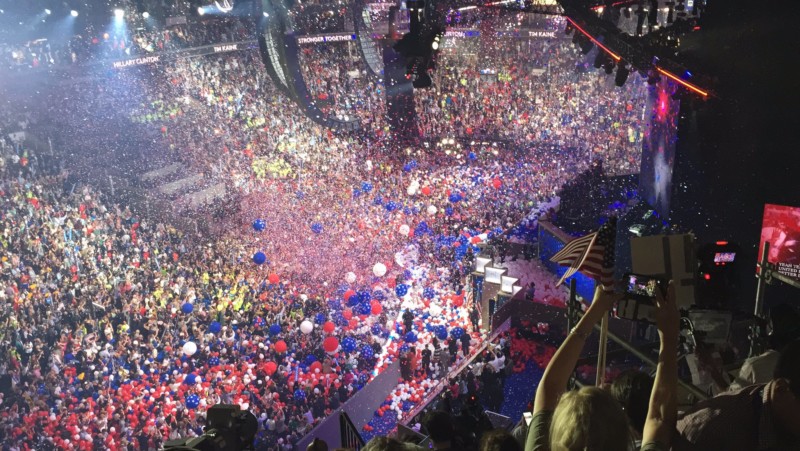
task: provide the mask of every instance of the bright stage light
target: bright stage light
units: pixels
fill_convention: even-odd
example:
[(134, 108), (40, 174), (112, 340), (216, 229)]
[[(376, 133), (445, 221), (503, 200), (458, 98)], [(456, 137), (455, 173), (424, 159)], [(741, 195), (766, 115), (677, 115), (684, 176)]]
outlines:
[(265, 17), (269, 17), (269, 14), (267, 12), (263, 12), (263, 16)]
[(197, 9), (198, 15), (203, 16), (205, 13), (205, 9), (202, 7), (198, 7), (198, 11)]
[(49, 9), (45, 9), (44, 11), (46, 15), (50, 15), (51, 14), (51, 10)]
[(78, 11), (74, 10), (71, 10), (70, 15), (73, 17), (77, 17), (79, 15)]
[(116, 19), (123, 19), (125, 12), (123, 9), (115, 9), (114, 11), (114, 15)]
[(149, 12), (146, 11), (142, 13), (143, 18), (148, 19), (150, 16)]

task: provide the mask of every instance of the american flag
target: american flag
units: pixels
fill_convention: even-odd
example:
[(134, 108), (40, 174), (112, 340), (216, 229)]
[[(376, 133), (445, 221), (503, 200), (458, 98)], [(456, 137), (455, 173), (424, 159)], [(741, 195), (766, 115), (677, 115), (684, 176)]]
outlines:
[(564, 248), (549, 259), (560, 265), (569, 267), (559, 281), (557, 286), (579, 271), (596, 280), (601, 284), (604, 290), (611, 290), (614, 281), (613, 277), (615, 261), (615, 252), (616, 218), (612, 217), (596, 232), (573, 240), (566, 244)]

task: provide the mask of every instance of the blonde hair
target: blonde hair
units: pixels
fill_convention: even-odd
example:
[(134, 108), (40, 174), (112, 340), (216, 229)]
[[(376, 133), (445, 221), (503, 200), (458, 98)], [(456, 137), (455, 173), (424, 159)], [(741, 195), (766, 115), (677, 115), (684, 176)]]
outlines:
[(560, 399), (554, 411), (550, 429), (550, 451), (582, 451), (586, 450), (609, 451), (627, 451), (632, 441), (627, 417), (618, 402), (606, 391), (596, 387), (584, 387), (578, 390), (566, 392)]

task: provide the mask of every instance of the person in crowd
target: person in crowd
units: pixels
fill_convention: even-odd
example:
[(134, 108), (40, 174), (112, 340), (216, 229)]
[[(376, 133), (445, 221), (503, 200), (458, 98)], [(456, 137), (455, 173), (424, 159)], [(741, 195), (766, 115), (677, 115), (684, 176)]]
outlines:
[(614, 398), (621, 406), (627, 416), (633, 436), (635, 449), (641, 448), (641, 442), (649, 408), (649, 402), (653, 387), (654, 382), (652, 377), (648, 374), (638, 370), (632, 369), (624, 371), (616, 377), (611, 385), (611, 393)]
[(307, 446), (306, 451), (328, 451), (329, 447), (325, 441), (318, 438), (314, 438), (311, 443)]
[(766, 351), (759, 355), (746, 359), (736, 376), (730, 384), (729, 389), (735, 391), (751, 385), (768, 383), (772, 378), (781, 350), (790, 343), (800, 337), (800, 316), (795, 307), (787, 303), (780, 303), (771, 308), (769, 314), (770, 329), (767, 341), (768, 345)]
[(480, 312), (478, 303), (476, 302), (472, 307), (469, 314), (470, 320), (472, 327), (472, 332), (479, 331), (480, 321)]
[(470, 334), (466, 333), (463, 333), (459, 339), (461, 343), (461, 350), (464, 356), (469, 356), (470, 350), (471, 339)]
[(413, 328), (414, 314), (410, 309), (407, 309), (403, 314), (402, 316), (403, 322), (405, 329), (405, 333), (411, 332)]
[[(632, 445), (629, 423), (623, 409), (608, 391), (595, 387), (584, 387), (578, 390), (564, 393), (564, 389), (577, 362), (586, 339), (595, 325), (620, 297), (597, 287), (592, 305), (569, 334), (548, 365), (537, 389), (533, 410), (533, 417), (525, 444), (525, 451), (601, 449), (611, 451), (627, 451)], [(674, 288), (671, 282), (665, 294), (658, 290), (656, 295), (658, 328), (661, 339), (661, 349), (656, 376), (644, 429), (642, 450), (669, 450), (671, 435), (677, 413), (677, 348), (679, 320)]]
[(362, 451), (423, 451), (424, 448), (410, 443), (406, 443), (390, 437), (377, 436), (372, 439), (361, 448)]
[(514, 437), (506, 431), (497, 429), (489, 432), (483, 435), (480, 445), (480, 451), (522, 451), (522, 448)]
[(423, 424), (433, 445), (433, 450), (445, 451), (462, 449), (457, 442), (455, 444), (456, 436), (453, 423), (453, 419), (450, 413), (442, 411), (436, 411), (431, 413), (424, 419)]
[(800, 371), (800, 338), (785, 346), (781, 352), (775, 367), (772, 380), (765, 384), (752, 385), (736, 391), (730, 391), (698, 403), (682, 415), (677, 422), (677, 435), (673, 442), (673, 450), (741, 449), (756, 450), (797, 450), (800, 443)]

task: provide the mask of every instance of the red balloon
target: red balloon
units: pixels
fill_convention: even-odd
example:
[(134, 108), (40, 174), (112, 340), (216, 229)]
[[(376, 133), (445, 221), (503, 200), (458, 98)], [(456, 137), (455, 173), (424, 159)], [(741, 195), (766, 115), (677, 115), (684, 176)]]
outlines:
[(266, 363), (264, 368), (266, 373), (270, 376), (272, 376), (277, 370), (277, 364), (274, 362), (270, 361)]
[(281, 354), (286, 352), (287, 348), (285, 341), (281, 340), (274, 344), (274, 347), (275, 351)]
[(382, 312), (382, 308), (381, 304), (377, 301), (372, 301), (371, 306), (371, 313), (374, 315), (378, 315)]
[(499, 178), (495, 178), (492, 180), (492, 184), (495, 189), (498, 189), (502, 187), (502, 180)]
[(332, 353), (336, 351), (338, 349), (339, 345), (339, 340), (335, 337), (327, 337), (323, 342), (323, 349), (328, 353)]
[(323, 331), (327, 333), (331, 333), (334, 332), (335, 328), (335, 324), (333, 322), (329, 321), (328, 321), (324, 323), (323, 327)]
[(357, 328), (359, 325), (359, 320), (355, 318), (352, 318), (349, 323), (349, 327), (353, 329)]
[(315, 370), (319, 369), (320, 373), (322, 370), (322, 363), (318, 361), (314, 361), (310, 366), (310, 369), (313, 374), (315, 371)]
[(269, 273), (268, 279), (271, 284), (277, 284), (280, 280), (279, 276), (277, 274), (273, 273), (271, 273), (270, 275)]
[(354, 295), (357, 293), (353, 290), (347, 290), (344, 294), (344, 300), (347, 301)]
[(457, 295), (459, 296), (454, 295), (451, 299), (452, 299), (452, 302), (455, 307), (460, 307), (463, 305), (464, 301), (464, 296), (462, 295)]
[(353, 314), (352, 310), (348, 308), (343, 311), (343, 317), (348, 320), (352, 319), (353, 315)]
[(432, 189), (428, 186), (424, 186), (426, 187), (421, 188), (421, 191), (424, 195), (429, 196), (431, 195), (432, 191)]

